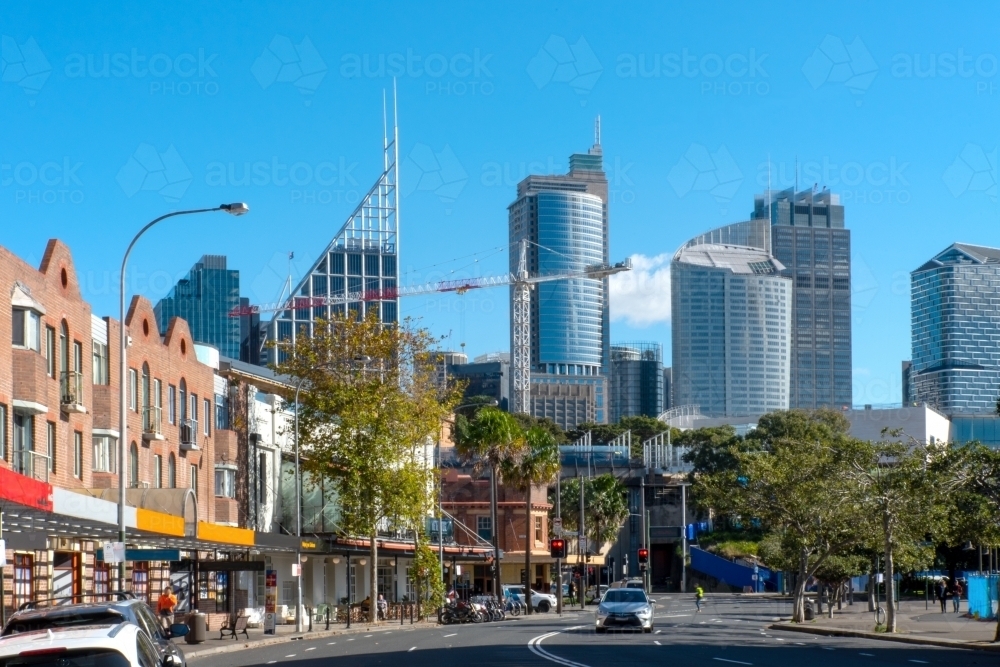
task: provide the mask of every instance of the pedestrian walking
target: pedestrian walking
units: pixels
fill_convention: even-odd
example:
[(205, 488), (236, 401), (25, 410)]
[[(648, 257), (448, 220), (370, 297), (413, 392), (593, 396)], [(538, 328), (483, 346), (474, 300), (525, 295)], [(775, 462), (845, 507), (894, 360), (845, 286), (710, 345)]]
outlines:
[(701, 609), (701, 604), (704, 597), (704, 590), (700, 584), (697, 584), (695, 590), (696, 595), (695, 599), (696, 605), (696, 613), (700, 613)]
[(938, 581), (935, 587), (935, 593), (940, 603), (941, 613), (946, 613), (947, 607), (948, 590), (947, 585), (947, 577), (942, 577), (942, 579)]
[(963, 592), (963, 586), (959, 580), (955, 580), (952, 591), (953, 612), (960, 613), (961, 599)]
[(165, 630), (169, 630), (174, 621), (174, 611), (177, 604), (177, 598), (172, 591), (172, 587), (169, 584), (164, 587), (162, 592), (157, 601), (157, 610), (161, 624)]

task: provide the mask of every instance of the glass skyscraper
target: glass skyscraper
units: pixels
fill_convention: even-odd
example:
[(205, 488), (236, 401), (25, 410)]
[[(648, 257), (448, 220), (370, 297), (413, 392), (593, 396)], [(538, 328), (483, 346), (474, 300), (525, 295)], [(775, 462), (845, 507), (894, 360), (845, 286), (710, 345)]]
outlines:
[(622, 417), (643, 415), (657, 418), (664, 410), (664, 389), (665, 379), (662, 361), (662, 347), (659, 343), (647, 342), (615, 344), (611, 347), (610, 394), (610, 422), (618, 422)]
[[(697, 237), (677, 251), (671, 263), (672, 342), (672, 402), (674, 406), (698, 406), (704, 416), (717, 417), (753, 415), (789, 408), (790, 357), (792, 314), (792, 280), (782, 274), (786, 268), (763, 248), (719, 243), (724, 237), (754, 239), (756, 232), (767, 228), (758, 220), (726, 226), (724, 234), (710, 233)], [(757, 236), (760, 246), (768, 242)]]
[(1000, 300), (1000, 249), (955, 243), (911, 273), (912, 363), (909, 372), (909, 397), (912, 402), (926, 403), (949, 416), (977, 414), (993, 415), (1000, 387), (1000, 313), (996, 305)]
[(230, 312), (240, 306), (240, 290), (239, 271), (227, 269), (227, 260), (226, 256), (204, 255), (192, 268), (185, 278), (181, 279), (155, 307), (160, 336), (165, 335), (172, 317), (180, 317), (187, 321), (193, 338), (196, 342), (215, 346), (223, 356), (235, 359), (240, 359), (240, 318), (230, 316)]
[[(610, 356), (608, 280), (579, 278), (538, 284), (531, 297), (531, 352), (532, 414), (551, 417), (566, 428), (574, 428), (580, 420), (606, 422), (608, 415), (606, 379)], [(517, 200), (509, 206), (510, 269), (516, 273), (521, 239), (527, 238), (527, 267), (530, 274), (537, 275), (583, 270), (586, 266), (608, 263), (608, 184), (603, 168), (603, 158), (599, 140), (588, 153), (570, 155), (570, 171), (567, 175), (529, 176), (518, 184)], [(574, 386), (572, 390), (558, 389), (552, 385)]]
[(844, 209), (837, 196), (825, 190), (819, 192), (788, 189), (755, 196), (754, 218), (771, 220), (772, 254), (784, 267), (782, 275), (794, 281), (792, 304), (791, 369), (789, 407), (807, 409), (826, 407), (838, 409), (852, 406), (852, 340), (850, 231), (844, 227)]

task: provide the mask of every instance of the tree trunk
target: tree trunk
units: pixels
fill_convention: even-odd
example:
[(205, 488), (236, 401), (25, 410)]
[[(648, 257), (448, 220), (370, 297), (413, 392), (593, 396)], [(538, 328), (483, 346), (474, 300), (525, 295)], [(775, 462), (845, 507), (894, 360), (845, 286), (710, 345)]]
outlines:
[(525, 509), (526, 514), (525, 525), (525, 590), (526, 614), (531, 615), (533, 612), (531, 594), (531, 547), (533, 543), (533, 523), (531, 513), (531, 487), (529, 483), (526, 490)]
[(378, 596), (377, 573), (377, 558), (378, 552), (377, 539), (377, 528), (370, 534), (370, 561), (371, 565), (369, 586), (370, 586), (369, 622), (373, 624), (377, 622), (377, 602)]
[(873, 563), (871, 568), (867, 587), (868, 607), (868, 611), (873, 612), (875, 611), (875, 599), (877, 588), (877, 568)]
[(889, 517), (886, 513), (883, 517), (883, 526), (885, 542), (884, 546), (886, 602), (886, 632), (891, 633), (896, 633), (895, 589), (893, 556), (892, 541), (892, 534), (889, 522)]
[(800, 560), (798, 574), (795, 589), (795, 594), (793, 606), (793, 616), (792, 621), (796, 623), (801, 623), (805, 621), (805, 596), (807, 577), (807, 554), (804, 548), (800, 555)]

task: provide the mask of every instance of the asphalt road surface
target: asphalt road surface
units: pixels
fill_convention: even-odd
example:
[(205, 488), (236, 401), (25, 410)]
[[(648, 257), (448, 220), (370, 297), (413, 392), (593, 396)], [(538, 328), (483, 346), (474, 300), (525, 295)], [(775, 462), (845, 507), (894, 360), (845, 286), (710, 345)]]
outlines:
[(772, 666), (842, 667), (860, 665), (940, 665), (950, 667), (998, 664), (997, 654), (851, 638), (835, 638), (766, 629), (778, 616), (790, 613), (789, 604), (776, 600), (710, 596), (696, 615), (692, 596), (657, 595), (654, 633), (612, 632), (598, 636), (593, 630), (594, 610), (565, 612), (561, 618), (554, 613), (539, 614), (510, 621), (411, 629), (394, 626), (364, 634), (324, 639), (292, 641), (278, 645), (190, 659), (190, 667), (255, 667), (260, 664), (287, 667), (339, 666), (366, 667), (375, 665), (444, 667), (527, 666), (597, 667), (607, 665), (697, 665), (704, 667)]

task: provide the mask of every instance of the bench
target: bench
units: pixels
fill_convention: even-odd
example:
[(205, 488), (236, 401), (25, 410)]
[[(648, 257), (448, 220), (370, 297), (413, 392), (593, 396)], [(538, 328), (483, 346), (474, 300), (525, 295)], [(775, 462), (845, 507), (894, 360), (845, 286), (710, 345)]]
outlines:
[(220, 640), (224, 638), (227, 633), (231, 635), (234, 640), (238, 639), (238, 634), (243, 633), (248, 640), (249, 636), (247, 630), (248, 620), (249, 620), (247, 616), (240, 615), (235, 618), (235, 621), (231, 620), (227, 621), (220, 629)]

